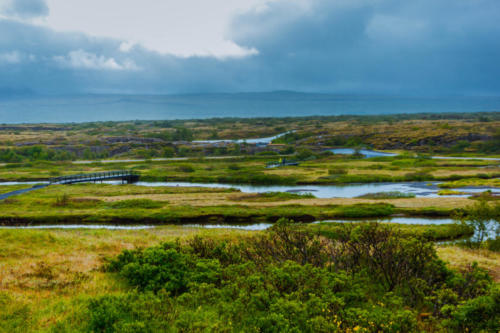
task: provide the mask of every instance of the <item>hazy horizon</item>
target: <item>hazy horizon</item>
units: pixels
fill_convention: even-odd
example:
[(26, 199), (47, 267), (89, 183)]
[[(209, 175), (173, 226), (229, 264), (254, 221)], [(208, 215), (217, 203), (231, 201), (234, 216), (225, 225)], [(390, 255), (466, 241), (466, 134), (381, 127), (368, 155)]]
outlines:
[(0, 123), (54, 123), (137, 120), (164, 120), (218, 118), (252, 118), (350, 115), (371, 115), (413, 113), (447, 113), (500, 111), (500, 96), (449, 96), (441, 97), (362, 95), (311, 93), (282, 91), (262, 93), (235, 93), (152, 95), (110, 94), (91, 95), (31, 96), (24, 97), (0, 98)]

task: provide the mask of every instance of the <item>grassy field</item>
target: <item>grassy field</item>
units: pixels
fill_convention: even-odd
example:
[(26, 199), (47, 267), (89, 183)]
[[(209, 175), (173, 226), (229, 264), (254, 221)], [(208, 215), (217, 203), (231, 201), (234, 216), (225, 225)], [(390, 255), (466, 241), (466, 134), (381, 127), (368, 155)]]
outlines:
[[(123, 250), (156, 245), (166, 241), (183, 240), (199, 235), (205, 237), (224, 239), (256, 234), (257, 232), (219, 229), (215, 230), (174, 226), (165, 226), (147, 230), (0, 230), (0, 329), (8, 329), (12, 332), (40, 331), (52, 331), (58, 322), (79, 312), (89, 297), (120, 294), (131, 290), (121, 279), (112, 274), (103, 273), (100, 269), (106, 259), (116, 255)], [(440, 257), (454, 267), (463, 269), (472, 261), (477, 261), (480, 266), (490, 271), (497, 281), (500, 277), (500, 258), (498, 254), (483, 250), (479, 251), (467, 250), (452, 246), (437, 247)], [(406, 227), (420, 232), (429, 227), (412, 227)], [(432, 226), (435, 231), (442, 227)]]
[(172, 226), (148, 230), (136, 230), (132, 231), (116, 230), (112, 231), (100, 230), (0, 230), (0, 331), (5, 331), (7, 324), (15, 332), (38, 331), (49, 330), (56, 322), (77, 311), (82, 301), (90, 296), (109, 295), (123, 292), (129, 289), (118, 279), (100, 272), (99, 268), (104, 262), (104, 258), (114, 256), (124, 249), (155, 245), (168, 240), (182, 239), (196, 235), (208, 235), (212, 237), (233, 237), (244, 232), (228, 230), (205, 230)]
[(4, 165), (0, 167), (0, 181), (41, 181), (53, 177), (75, 174), (125, 169), (133, 170), (141, 173), (141, 181), (175, 181), (259, 184), (333, 184), (440, 180), (447, 181), (446, 186), (470, 185), (499, 186), (500, 167), (496, 161), (432, 160), (408, 156), (384, 157), (365, 159), (355, 159), (338, 155), (318, 158), (301, 162), (299, 166), (293, 166), (270, 169), (265, 168), (267, 162), (276, 161), (277, 157), (238, 157), (231, 159), (210, 160), (206, 159), (194, 159), (183, 161), (156, 161), (146, 162), (75, 164), (68, 162), (36, 162)]
[[(165, 187), (153, 187), (130, 185), (91, 184), (77, 184), (73, 185), (54, 185), (0, 201), (0, 220), (2, 224), (7, 225), (39, 223), (43, 224), (66, 223), (116, 223), (129, 224), (202, 223), (206, 222), (229, 223), (245, 223), (257, 221), (275, 221), (281, 217), (286, 217), (301, 221), (309, 221), (331, 218), (342, 218), (385, 217), (397, 213), (409, 215), (449, 216), (462, 210), (476, 202), (472, 199), (460, 197), (422, 198), (402, 197), (387, 197), (379, 199), (347, 198), (318, 199), (310, 195), (302, 195), (283, 193), (250, 194), (229, 188)], [(5, 192), (11, 190), (10, 186), (6, 189), (0, 189)]]

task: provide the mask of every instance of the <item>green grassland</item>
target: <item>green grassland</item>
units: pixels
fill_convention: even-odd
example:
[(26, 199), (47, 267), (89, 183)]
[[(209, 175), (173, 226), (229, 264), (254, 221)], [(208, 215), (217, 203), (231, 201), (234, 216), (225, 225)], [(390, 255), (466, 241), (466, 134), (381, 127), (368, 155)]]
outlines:
[[(253, 242), (265, 251), (267, 232), (242, 231), (225, 229), (214, 230), (176, 226), (164, 226), (146, 230), (0, 230), (0, 331), (19, 332), (49, 332), (100, 331), (119, 332), (128, 329), (121, 325), (137, 321), (134, 331), (148, 331), (161, 320), (175, 331), (210, 330), (238, 331), (237, 325), (263, 325), (255, 320), (246, 323), (236, 318), (248, 315), (255, 319), (266, 313), (286, 313), (294, 309), (316, 309), (312, 304), (324, 304), (330, 311), (323, 326), (314, 326), (302, 319), (310, 315), (303, 313), (293, 321), (294, 316), (286, 317), (296, 325), (300, 323), (317, 331), (327, 323), (338, 324), (342, 331), (360, 331), (363, 326), (377, 325), (379, 331), (395, 332), (404, 327), (423, 330), (436, 329), (441, 325), (460, 325), (460, 313), (466, 309), (458, 307), (448, 314), (430, 312), (427, 303), (411, 302), (398, 286), (393, 292), (386, 293), (384, 285), (376, 276), (352, 272), (347, 275), (325, 275), (309, 264), (275, 263), (273, 259), (261, 259), (265, 264), (261, 266), (258, 259), (245, 263), (237, 270), (209, 276), (231, 278), (237, 271), (241, 279), (238, 289), (246, 292), (247, 288), (253, 288), (251, 303), (239, 299), (226, 304), (233, 309), (221, 317), (213, 312), (223, 308), (212, 303), (215, 297), (221, 302), (231, 295), (243, 295), (239, 293), (231, 293), (211, 295), (208, 291), (232, 285), (225, 283), (206, 286), (202, 294), (178, 296), (184, 292), (169, 294), (137, 291), (136, 282), (123, 272), (110, 272), (106, 267), (121, 251), (157, 247), (167, 242), (205, 251), (205, 258), (195, 266), (207, 274), (220, 265), (209, 265), (208, 259), (216, 255), (220, 264), (226, 267), (228, 261), (238, 257), (226, 256), (232, 248), (230, 244)], [(461, 297), (488, 297), (491, 283), (477, 268), (471, 271), (468, 265), (472, 260), (479, 261), (481, 267), (493, 274), (500, 271), (500, 258), (497, 253), (462, 249), (453, 245), (437, 248), (437, 253), (459, 274), (478, 282), (467, 289), (474, 296), (466, 296), (452, 288)], [(421, 244), (411, 238), (449, 233), (454, 237), (455, 233), (450, 226), (396, 226), (403, 231), (405, 240), (398, 238), (387, 244)], [(290, 303), (281, 303), (285, 308), (274, 306), (272, 311), (266, 310), (267, 300), (288, 295), (287, 290), (296, 282), (307, 287), (310, 292), (297, 299), (291, 293), (288, 302), (311, 302), (298, 307)], [(298, 226), (320, 236), (335, 239), (346, 234), (333, 224)], [(348, 302), (337, 304), (357, 310), (349, 315), (336, 307), (326, 306), (334, 299)], [(260, 276), (270, 263), (273, 274), (264, 280)], [(429, 254), (428, 264), (436, 262), (433, 252), (426, 244), (425, 253)], [(277, 258), (289, 253), (292, 263), (299, 253), (276, 252)], [(306, 243), (311, 254), (311, 259), (315, 258), (314, 243)], [(451, 279), (446, 283), (459, 287), (462, 279)], [(175, 264), (175, 257), (150, 264), (157, 265), (161, 262)], [(317, 289), (328, 281), (335, 284), (329, 287)], [(240, 310), (239, 300), (243, 302), (247, 311)], [(194, 293), (195, 284), (190, 284), (188, 291)], [(457, 320), (442, 323), (443, 317)], [(474, 325), (486, 325), (477, 318)], [(257, 314), (254, 309), (262, 307), (264, 311)], [(226, 315), (231, 316), (230, 320), (219, 321)], [(324, 306), (320, 306), (318, 315), (322, 316)], [(261, 298), (272, 292), (273, 298)], [(319, 297), (323, 303), (312, 302)], [(267, 287), (262, 286), (258, 281), (264, 281)], [(482, 311), (488, 311), (488, 302)], [(405, 252), (402, 258), (411, 256)], [(253, 278), (247, 275), (252, 270)], [(294, 242), (301, 240), (293, 236)], [(360, 299), (362, 294), (369, 297)], [(418, 313), (428, 313), (425, 317)], [(226, 246), (217, 246), (221, 242)]]
[(446, 201), (442, 198), (417, 198), (394, 196), (369, 199), (360, 198), (348, 199), (337, 198), (329, 199), (318, 199), (313, 196), (281, 193), (247, 194), (231, 188), (165, 187), (154, 187), (131, 185), (91, 184), (75, 184), (73, 185), (53, 185), (0, 201), (0, 223), (5, 225), (30, 224), (85, 223), (140, 224), (160, 224), (173, 223), (177, 224), (214, 222), (221, 223), (247, 223), (259, 221), (268, 221), (272, 222), (284, 217), (306, 222), (331, 218), (351, 218), (386, 217), (396, 213), (419, 216), (449, 216), (466, 211), (467, 206), (472, 205), (474, 200), (466, 198), (450, 198)]
[(334, 184), (415, 181), (427, 181), (436, 180), (449, 182), (450, 186), (462, 183), (450, 183), (462, 180), (465, 185), (497, 186), (500, 168), (497, 161), (468, 161), (452, 160), (442, 161), (410, 156), (384, 157), (365, 159), (353, 159), (345, 156), (337, 155), (323, 157), (319, 155), (315, 158), (303, 161), (298, 166), (290, 166), (270, 169), (266, 169), (266, 162), (276, 161), (276, 158), (264, 157), (245, 157), (215, 160), (211, 159), (194, 159), (179, 161), (161, 161), (139, 162), (107, 163), (75, 164), (68, 162), (37, 162), (0, 165), (0, 181), (42, 181), (54, 177), (82, 173), (127, 169), (139, 172), (143, 181), (170, 181), (209, 182), (253, 184)]

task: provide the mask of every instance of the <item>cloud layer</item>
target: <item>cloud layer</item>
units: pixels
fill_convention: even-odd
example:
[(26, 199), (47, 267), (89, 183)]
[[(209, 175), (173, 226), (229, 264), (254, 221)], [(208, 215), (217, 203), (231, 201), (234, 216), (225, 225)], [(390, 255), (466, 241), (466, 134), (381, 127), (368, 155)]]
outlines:
[(425, 94), (500, 94), (500, 65), (500, 26), (497, 21), (500, 5), (499, 0), (423, 0), (411, 1), (387, 0), (276, 0), (236, 17), (227, 31), (227, 39), (241, 47), (254, 52), (244, 57), (180, 57), (155, 53), (128, 41), (93, 37), (80, 33), (62, 33), (25, 21), (29, 19), (47, 15), (49, 8), (40, 0), (13, 0), (1, 9), (0, 32), (0, 89), (28, 89), (41, 93), (121, 92), (126, 93), (181, 93), (227, 91), (295, 90), (352, 93)]
[(1, 14), (15, 18), (28, 19), (47, 16), (49, 13), (49, 9), (47, 5), (44, 0), (2, 0), (0, 3), (0, 14)]

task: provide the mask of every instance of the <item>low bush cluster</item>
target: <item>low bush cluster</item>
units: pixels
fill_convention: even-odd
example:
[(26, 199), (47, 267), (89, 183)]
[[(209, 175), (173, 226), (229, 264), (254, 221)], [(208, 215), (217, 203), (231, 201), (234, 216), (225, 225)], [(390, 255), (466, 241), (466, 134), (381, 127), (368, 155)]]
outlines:
[(106, 269), (121, 276), (137, 290), (124, 295), (112, 295), (90, 299), (86, 310), (80, 314), (83, 331), (102, 332), (209, 331), (244, 332), (410, 332), (430, 329), (437, 331), (498, 331), (500, 315), (500, 293), (486, 272), (473, 265), (463, 272), (451, 271), (437, 256), (433, 244), (424, 237), (407, 237), (388, 226), (375, 223), (367, 224), (345, 224), (333, 239), (281, 220), (269, 232), (239, 239), (225, 240), (196, 237), (186, 244), (176, 242), (141, 250), (127, 250), (109, 262)]

